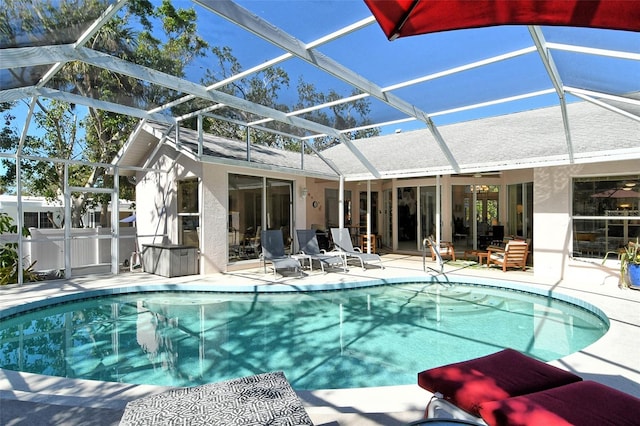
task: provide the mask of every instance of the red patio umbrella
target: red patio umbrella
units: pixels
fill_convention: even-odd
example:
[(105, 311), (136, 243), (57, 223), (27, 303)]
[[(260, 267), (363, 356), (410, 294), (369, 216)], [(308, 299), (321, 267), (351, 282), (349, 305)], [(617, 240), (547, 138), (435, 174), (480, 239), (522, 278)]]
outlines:
[(390, 41), (400, 37), (443, 31), (501, 25), (550, 25), (601, 28), (634, 31), (640, 31), (640, 0), (461, 0), (364, 0)]

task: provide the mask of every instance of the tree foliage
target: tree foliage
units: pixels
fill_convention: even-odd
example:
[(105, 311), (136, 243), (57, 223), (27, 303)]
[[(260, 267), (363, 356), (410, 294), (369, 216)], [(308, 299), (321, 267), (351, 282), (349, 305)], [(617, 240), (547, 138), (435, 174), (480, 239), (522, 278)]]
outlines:
[[(20, 255), (18, 249), (18, 242), (5, 242), (0, 245), (0, 285), (13, 284), (18, 283), (19, 263)], [(18, 231), (17, 226), (13, 223), (13, 219), (6, 213), (0, 212), (0, 235), (12, 234), (17, 235)], [(33, 270), (35, 262), (23, 268), (23, 277), (25, 281), (36, 281), (40, 278)], [(29, 230), (23, 227), (21, 231), (22, 238), (30, 236)]]
[[(23, 159), (21, 163), (21, 180), (26, 192), (53, 200), (60, 199), (65, 184), (88, 189), (72, 193), (72, 226), (81, 226), (82, 213), (92, 203), (102, 202), (104, 219), (109, 198), (105, 195), (92, 194), (91, 188), (113, 188), (113, 176), (108, 167), (84, 165), (87, 163), (110, 163), (133, 130), (139, 120), (125, 115), (90, 107), (86, 111), (75, 105), (50, 99), (38, 98), (33, 121), (43, 136), (29, 136), (22, 144), (22, 153), (27, 156), (59, 159), (63, 161), (42, 161)], [(187, 68), (198, 57), (209, 55), (216, 59), (204, 72), (201, 82), (206, 85), (223, 82), (244, 70), (230, 48), (225, 46), (210, 46), (198, 33), (195, 9), (177, 7), (169, 0), (164, 0), (156, 6), (149, 0), (131, 0), (87, 41), (86, 47), (143, 66), (183, 78)], [(73, 41), (113, 2), (106, 0), (5, 0), (6, 6), (0, 13), (0, 41), (7, 47), (68, 43)], [(47, 83), (47, 87), (93, 99), (106, 101), (148, 110), (164, 105), (183, 94), (129, 76), (77, 61), (67, 62)], [(338, 100), (345, 95), (332, 90), (324, 93), (311, 83), (299, 79), (296, 86), (298, 98), (286, 102), (282, 100), (289, 91), (290, 77), (282, 67), (274, 66), (226, 83), (217, 89), (248, 101), (287, 113), (292, 111)], [(369, 100), (361, 99), (308, 112), (301, 117), (335, 128), (345, 129), (368, 124)], [(223, 107), (213, 111), (204, 121), (205, 131), (231, 139), (243, 140), (247, 139), (247, 129), (242, 124), (263, 118), (233, 108)], [(300, 150), (300, 137), (310, 135), (306, 131), (280, 122), (272, 121), (261, 124), (277, 133), (252, 128), (250, 137), (253, 142), (288, 149)], [(5, 114), (5, 125), (0, 133), (0, 151), (16, 152), (20, 139), (18, 131), (9, 125), (14, 117)], [(16, 179), (15, 159), (3, 158), (1, 167), (0, 191), (7, 190)], [(178, 115), (213, 106), (210, 101), (196, 99), (172, 107), (171, 114)], [(10, 70), (16, 87), (33, 84), (33, 72)], [(120, 179), (121, 198), (132, 198), (133, 187), (124, 179)], [(332, 137), (314, 139), (316, 147), (322, 149), (338, 142)], [(378, 129), (348, 133), (350, 139), (376, 134)], [(1, 104), (0, 111), (9, 111), (10, 104)], [(181, 124), (196, 127), (194, 119)]]
[[(216, 89), (254, 103), (272, 108), (286, 113), (340, 100), (345, 97), (334, 90), (323, 93), (313, 84), (305, 81), (300, 76), (296, 87), (298, 98), (296, 102), (286, 103), (280, 100), (282, 93), (290, 88), (290, 77), (282, 67), (273, 66), (251, 75), (232, 81)], [(359, 99), (348, 103), (339, 103), (323, 109), (310, 111), (299, 117), (341, 130), (370, 124), (367, 117), (370, 111), (369, 100)], [(247, 128), (240, 123), (252, 122), (263, 118), (240, 110), (231, 108), (224, 108), (215, 112), (220, 118), (206, 118), (203, 123), (204, 130), (230, 139), (243, 140), (247, 137)], [(300, 150), (300, 137), (309, 136), (308, 131), (280, 122), (273, 121), (262, 125), (276, 132), (272, 132), (253, 128), (250, 137), (252, 142), (296, 151)], [(243, 71), (243, 67), (233, 53), (231, 48), (214, 46), (211, 51), (217, 60), (217, 66), (206, 70), (202, 83), (206, 86), (222, 82)], [(378, 128), (348, 132), (345, 137), (352, 139), (374, 136), (380, 133)], [(322, 150), (339, 142), (333, 137), (321, 137), (314, 140), (314, 148)], [(188, 106), (197, 110), (208, 106), (204, 101), (199, 101)], [(195, 119), (187, 123), (194, 129), (196, 125)], [(237, 124), (226, 120), (237, 120)], [(355, 91), (347, 95), (355, 95)], [(289, 137), (282, 134), (294, 135)]]
[[(119, 15), (110, 20), (88, 41), (88, 47), (128, 61), (176, 75), (181, 77), (185, 65), (202, 53), (207, 44), (196, 33), (194, 9), (176, 9), (169, 0), (164, 0), (156, 9), (149, 0), (131, 0)], [(39, 99), (35, 122), (44, 136), (31, 139), (24, 146), (24, 155), (106, 164), (111, 162), (138, 122), (132, 117), (90, 107), (85, 115), (78, 117), (76, 105), (57, 101)], [(140, 80), (80, 62), (69, 62), (57, 73), (49, 84), (57, 89), (91, 98), (147, 109), (163, 104), (176, 96), (171, 91), (155, 87)], [(94, 10), (104, 11), (109, 3), (105, 0), (83, 1), (65, 0), (61, 2), (47, 1), (33, 5), (28, 2), (11, 1), (12, 10), (4, 12), (4, 16), (23, 17), (30, 34), (49, 34), (64, 27), (84, 24), (95, 15)], [(87, 191), (74, 193), (72, 199), (72, 226), (81, 226), (80, 217), (89, 204), (101, 202), (105, 214), (109, 198), (98, 194), (91, 194), (91, 187), (113, 187), (113, 177), (105, 167), (89, 167), (76, 162), (68, 163), (68, 185), (86, 187)], [(29, 193), (55, 200), (62, 196), (65, 180), (65, 163), (24, 160), (21, 164), (24, 172), (21, 176)], [(15, 152), (19, 141), (16, 131), (5, 124), (1, 149)], [(5, 158), (3, 162), (5, 172), (1, 183), (15, 182), (15, 162)], [(120, 184), (122, 198), (133, 198), (133, 187), (123, 179)], [(2, 37), (20, 39), (19, 34), (4, 34)], [(155, 36), (159, 30), (163, 33), (162, 40)], [(159, 20), (161, 30), (152, 24)], [(40, 13), (29, 13), (35, 7)]]

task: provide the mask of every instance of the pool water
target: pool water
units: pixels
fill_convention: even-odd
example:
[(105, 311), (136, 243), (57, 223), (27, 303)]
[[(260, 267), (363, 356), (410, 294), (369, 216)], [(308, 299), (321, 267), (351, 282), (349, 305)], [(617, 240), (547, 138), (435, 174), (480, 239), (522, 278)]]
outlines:
[(152, 385), (190, 386), (281, 369), (295, 389), (325, 389), (414, 384), (420, 370), (488, 354), (506, 347), (513, 348), (545, 361), (557, 359), (582, 349), (600, 338), (607, 330), (607, 324), (599, 316), (575, 305), (552, 298), (482, 286), (414, 283), (334, 291), (287, 293), (152, 292), (106, 296), (56, 305), (4, 319), (0, 328), (0, 368), (57, 376)]

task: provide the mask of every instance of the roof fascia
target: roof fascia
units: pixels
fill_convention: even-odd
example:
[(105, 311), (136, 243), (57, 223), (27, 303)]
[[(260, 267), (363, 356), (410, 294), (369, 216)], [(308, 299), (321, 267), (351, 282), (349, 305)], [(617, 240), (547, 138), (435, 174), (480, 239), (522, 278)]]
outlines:
[(150, 128), (144, 129), (158, 138), (158, 142), (154, 148), (152, 152), (147, 158), (143, 166), (144, 167), (150, 167), (151, 163), (165, 143), (170, 140), (169, 136), (175, 127), (170, 125), (166, 130), (159, 135), (157, 135), (156, 129)]
[(570, 129), (569, 120), (566, 107), (566, 97), (563, 88), (562, 80), (556, 66), (552, 56), (547, 47), (545, 38), (539, 26), (528, 26), (529, 32), (533, 40), (544, 66), (555, 89), (560, 102), (561, 114), (562, 116), (568, 153), (571, 162), (573, 162), (574, 152)]
[(136, 127), (127, 139), (127, 140), (119, 150), (112, 161), (112, 164), (119, 167), (122, 159), (130, 147), (134, 142), (143, 129), (143, 127), (146, 122), (143, 118), (136, 126)]
[[(390, 93), (386, 92), (380, 87), (319, 52), (312, 49), (301, 41), (279, 29), (243, 8), (232, 2), (222, 2), (211, 0), (193, 0), (203, 7), (217, 14), (244, 29), (291, 53), (312, 65), (344, 81), (358, 89), (374, 97), (407, 115), (413, 117), (426, 123), (447, 159), (454, 169), (458, 168), (457, 162), (435, 125), (427, 113)], [(370, 170), (375, 176), (376, 170)]]

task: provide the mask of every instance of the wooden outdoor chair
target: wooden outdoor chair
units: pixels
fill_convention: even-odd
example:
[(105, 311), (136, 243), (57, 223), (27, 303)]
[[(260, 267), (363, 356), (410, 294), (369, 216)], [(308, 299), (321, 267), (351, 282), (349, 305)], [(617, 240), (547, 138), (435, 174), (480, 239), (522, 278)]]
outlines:
[[(441, 257), (443, 258), (447, 257), (454, 261), (456, 260), (455, 254), (455, 250), (454, 246), (451, 242), (445, 241), (441, 241), (438, 248), (438, 251)], [(436, 260), (437, 255), (433, 245), (430, 241), (433, 241), (433, 237), (430, 237), (429, 241), (429, 245), (431, 252), (432, 261)]]
[(504, 249), (494, 248), (492, 246), (488, 247), (487, 264), (489, 268), (493, 264), (502, 266), (502, 269), (505, 273), (508, 267), (516, 267), (520, 268), (524, 271), (525, 270), (528, 256), (528, 250), (529, 244), (524, 241), (513, 240), (508, 242)]

